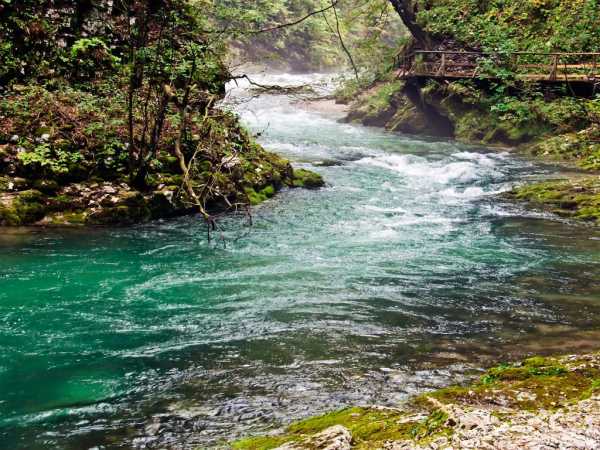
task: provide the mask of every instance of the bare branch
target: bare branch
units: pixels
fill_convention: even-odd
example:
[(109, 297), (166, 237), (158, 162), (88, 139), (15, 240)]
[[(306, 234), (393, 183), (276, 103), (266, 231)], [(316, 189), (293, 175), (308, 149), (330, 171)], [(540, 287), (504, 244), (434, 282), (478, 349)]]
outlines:
[(318, 10), (313, 11), (294, 21), (265, 28), (254, 30), (248, 30), (230, 29), (226, 28), (219, 30), (204, 30), (204, 32), (210, 34), (214, 33), (223, 34), (229, 33), (233, 34), (254, 35), (272, 32), (298, 25), (303, 22), (312, 17), (330, 10), (338, 4), (339, 0), (332, 0), (332, 3), (328, 6)]
[[(340, 27), (339, 18), (337, 12), (336, 6), (336, 2), (332, 0), (331, 9), (333, 10), (336, 22), (336, 32), (342, 48), (349, 60), (353, 69), (357, 83), (359, 83), (359, 75), (357, 67), (352, 56), (343, 39)], [(328, 21), (325, 13), (322, 13), (329, 27), (331, 28)]]

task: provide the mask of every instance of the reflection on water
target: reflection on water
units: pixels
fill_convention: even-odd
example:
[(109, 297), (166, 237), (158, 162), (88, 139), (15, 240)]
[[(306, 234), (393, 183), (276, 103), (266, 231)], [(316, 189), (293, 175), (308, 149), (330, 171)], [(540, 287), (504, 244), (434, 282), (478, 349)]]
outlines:
[(255, 209), (255, 226), (249, 229), (240, 218), (230, 217), (223, 224), (227, 246), (206, 243), (201, 221), (189, 217), (126, 229), (1, 235), (0, 249), (0, 447), (36, 449), (129, 448), (186, 448), (214, 445), (223, 439), (280, 424), (286, 420), (349, 404), (394, 404), (417, 392), (464, 379), (489, 362), (527, 354), (592, 349), (600, 336), (600, 233), (506, 204), (494, 198), (525, 175), (544, 176), (544, 169), (503, 152), (421, 140), (339, 123), (331, 116), (296, 107), (283, 97), (263, 97), (236, 104), (246, 124), (262, 133), (261, 142), (300, 165), (320, 172), (329, 184), (323, 191), (289, 190)]

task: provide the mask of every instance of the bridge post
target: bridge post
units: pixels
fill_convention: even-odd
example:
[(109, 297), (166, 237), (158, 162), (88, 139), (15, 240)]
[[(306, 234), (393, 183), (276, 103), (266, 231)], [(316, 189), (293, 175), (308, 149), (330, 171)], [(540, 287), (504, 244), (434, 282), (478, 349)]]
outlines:
[(441, 64), (437, 72), (436, 76), (441, 76), (445, 75), (446, 67), (446, 53), (442, 53), (442, 57)]
[(554, 54), (553, 59), (551, 67), (550, 77), (549, 79), (554, 82), (557, 78), (558, 67), (559, 59), (559, 55)]

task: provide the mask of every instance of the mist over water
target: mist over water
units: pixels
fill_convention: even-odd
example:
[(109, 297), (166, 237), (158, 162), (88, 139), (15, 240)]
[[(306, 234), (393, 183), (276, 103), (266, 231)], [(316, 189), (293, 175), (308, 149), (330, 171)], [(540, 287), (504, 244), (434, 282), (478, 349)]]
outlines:
[[(320, 172), (328, 186), (318, 191), (288, 190), (254, 209), (252, 228), (242, 216), (223, 220), (224, 240), (207, 243), (201, 219), (189, 217), (130, 228), (0, 235), (0, 448), (29, 449), (144, 448), (214, 446), (226, 439), (308, 415), (352, 404), (396, 404), (411, 394), (463, 379), (494, 360), (516, 358), (531, 352), (566, 352), (594, 347), (600, 328), (600, 233), (504, 202), (496, 197), (525, 177), (544, 176), (548, 171), (507, 152), (395, 135), (381, 130), (338, 123), (339, 113), (319, 113), (284, 96), (249, 96), (245, 86), (232, 87), (230, 103), (264, 146), (289, 158), (294, 165)], [(281, 75), (257, 79), (270, 84), (302, 84), (316, 77)]]

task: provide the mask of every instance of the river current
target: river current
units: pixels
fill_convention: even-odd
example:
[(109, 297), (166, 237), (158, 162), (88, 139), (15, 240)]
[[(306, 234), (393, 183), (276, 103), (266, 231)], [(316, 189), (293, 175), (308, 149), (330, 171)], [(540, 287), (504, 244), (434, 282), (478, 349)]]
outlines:
[[(25, 233), (0, 231), (0, 449), (56, 449), (194, 448), (217, 447), (233, 437), (265, 430), (305, 416), (353, 404), (395, 405), (414, 393), (467, 379), (487, 364), (535, 353), (563, 353), (597, 348), (600, 335), (600, 233), (501, 200), (498, 195), (524, 179), (548, 176), (551, 170), (503, 150), (469, 147), (450, 142), (427, 140), (339, 122), (341, 113), (316, 109), (284, 96), (250, 96), (244, 86), (231, 86), (231, 105), (264, 146), (289, 158), (295, 166), (318, 171), (328, 183), (322, 190), (287, 190), (254, 209), (251, 228), (244, 217), (226, 217), (221, 223), (225, 238), (207, 242), (202, 221), (194, 216), (119, 229)], [(270, 83), (302, 83), (316, 78), (282, 75), (261, 80)]]

